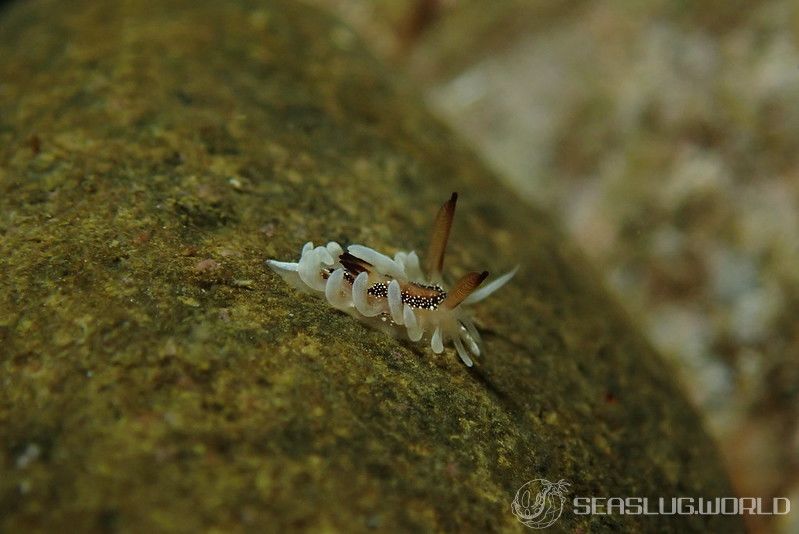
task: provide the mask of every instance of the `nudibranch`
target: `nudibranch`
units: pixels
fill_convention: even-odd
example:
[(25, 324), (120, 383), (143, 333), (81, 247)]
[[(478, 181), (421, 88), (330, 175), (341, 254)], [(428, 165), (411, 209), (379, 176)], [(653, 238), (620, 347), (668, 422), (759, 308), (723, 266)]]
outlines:
[(348, 246), (346, 252), (336, 241), (315, 248), (311, 242), (305, 243), (298, 263), (285, 262), (269, 259), (266, 264), (296, 288), (323, 294), (330, 305), (349, 314), (370, 325), (393, 334), (401, 332), (403, 326), (410, 340), (418, 342), (429, 332), (431, 349), (437, 354), (443, 353), (445, 342), (451, 340), (464, 364), (470, 367), (474, 364), (470, 355), (479, 356), (481, 352), (481, 339), (467, 307), (484, 299), (507, 283), (513, 277), (518, 267), (480, 288), (489, 272), (470, 272), (459, 279), (450, 289), (446, 289), (442, 276), (444, 257), (457, 201), (457, 193), (453, 193), (450, 199), (442, 205), (436, 217), (426, 257), (425, 272), (421, 268), (419, 258), (415, 252), (397, 252), (393, 259), (366, 246), (355, 244)]

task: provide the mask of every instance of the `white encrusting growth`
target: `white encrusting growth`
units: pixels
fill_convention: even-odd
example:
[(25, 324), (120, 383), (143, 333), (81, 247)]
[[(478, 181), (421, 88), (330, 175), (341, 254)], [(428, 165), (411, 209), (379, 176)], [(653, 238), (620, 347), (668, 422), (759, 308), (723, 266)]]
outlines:
[(397, 252), (393, 259), (366, 246), (354, 244), (349, 246), (346, 253), (338, 243), (331, 242), (324, 246), (314, 247), (310, 241), (303, 246), (299, 262), (295, 263), (267, 260), (267, 265), (297, 288), (323, 293), (330, 305), (374, 325), (386, 326), (396, 331), (403, 327), (411, 341), (420, 341), (427, 332), (432, 332), (429, 345), (436, 354), (443, 352), (445, 342), (451, 339), (461, 360), (468, 366), (473, 366), (471, 355), (481, 356), (481, 338), (466, 307), (484, 299), (507, 283), (516, 274), (517, 268), (479, 289), (489, 272), (470, 272), (460, 279), (448, 294), (441, 281), (445, 251), (451, 228), (458, 196), (455, 192), (448, 201), (443, 204), (436, 217), (425, 264), (427, 272), (423, 272), (418, 255), (414, 252)]

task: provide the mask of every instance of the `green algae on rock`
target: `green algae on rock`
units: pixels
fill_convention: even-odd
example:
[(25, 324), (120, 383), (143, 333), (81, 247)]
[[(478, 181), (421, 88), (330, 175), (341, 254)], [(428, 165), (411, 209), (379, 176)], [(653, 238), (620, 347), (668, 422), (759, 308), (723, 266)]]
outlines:
[[(12, 531), (70, 526), (83, 530), (407, 530), (524, 531), (509, 510), (516, 490), (530, 479), (569, 480), (573, 495), (722, 496), (732, 493), (709, 440), (663, 364), (598, 285), (597, 278), (541, 212), (522, 204), (425, 112), (417, 98), (366, 54), (348, 29), (306, 7), (275, 1), (56, 2), (41, 0), (14, 4), (0, 14), (0, 338), (0, 445), (0, 529)], [(450, 351), (441, 357), (374, 331), (285, 286), (262, 262), (294, 252), (302, 241), (364, 242), (381, 249), (420, 248), (437, 201), (454, 189), (465, 193), (449, 251), (452, 266), (523, 267), (510, 287), (477, 310), (490, 355), (468, 371)], [(576, 516), (566, 511), (555, 526), (567, 531), (646, 530), (654, 528), (651, 516)], [(737, 517), (672, 516), (657, 525), (663, 531), (741, 530)]]

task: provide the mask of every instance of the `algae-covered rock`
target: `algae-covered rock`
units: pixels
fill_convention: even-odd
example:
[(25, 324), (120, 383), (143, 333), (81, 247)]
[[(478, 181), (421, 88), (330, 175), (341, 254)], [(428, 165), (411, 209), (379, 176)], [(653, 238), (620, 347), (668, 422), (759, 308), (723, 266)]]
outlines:
[[(0, 448), (0, 530), (55, 529), (150, 531), (244, 530), (525, 531), (510, 511), (516, 490), (530, 479), (568, 480), (570, 495), (671, 497), (731, 494), (712, 444), (664, 365), (597, 283), (597, 278), (541, 211), (522, 204), (425, 112), (416, 97), (366, 55), (350, 30), (302, 6), (274, 1), (54, 2), (45, 0), (15, 3), (0, 14)], [(386, 252), (423, 247), (435, 208), (455, 189), (462, 195), (447, 262), (453, 276), (468, 270), (522, 268), (511, 284), (476, 309), (488, 353), (468, 370), (451, 350), (437, 357), (423, 345), (392, 339), (291, 288), (264, 266), (265, 258), (295, 259), (304, 241), (362, 242)], [(576, 516), (567, 508), (554, 527), (569, 531), (642, 530), (739, 531), (738, 518), (719, 516)]]

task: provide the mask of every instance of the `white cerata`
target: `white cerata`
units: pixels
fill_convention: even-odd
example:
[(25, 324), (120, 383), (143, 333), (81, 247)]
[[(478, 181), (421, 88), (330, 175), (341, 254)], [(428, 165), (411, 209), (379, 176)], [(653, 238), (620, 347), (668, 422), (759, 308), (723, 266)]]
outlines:
[(467, 273), (448, 290), (442, 279), (444, 256), (457, 202), (457, 193), (453, 193), (450, 199), (442, 205), (436, 217), (423, 271), (416, 252), (397, 252), (393, 259), (366, 246), (355, 244), (348, 246), (346, 252), (336, 241), (315, 248), (310, 241), (303, 246), (300, 259), (297, 263), (267, 260), (267, 265), (296, 288), (323, 295), (330, 305), (351, 315), (369, 325), (395, 335), (405, 330), (409, 339), (416, 343), (429, 333), (431, 349), (437, 354), (443, 353), (445, 344), (451, 339), (463, 364), (471, 367), (473, 363), (470, 353), (475, 356), (481, 355), (481, 337), (473, 322), (469, 306), (484, 299), (507, 283), (517, 271), (519, 267), (480, 287), (488, 275), (488, 271)]

